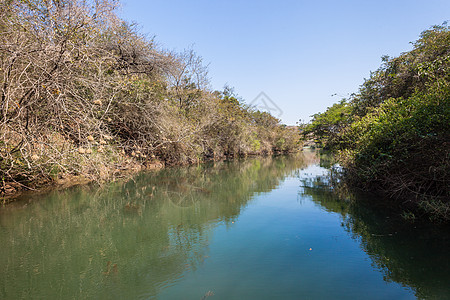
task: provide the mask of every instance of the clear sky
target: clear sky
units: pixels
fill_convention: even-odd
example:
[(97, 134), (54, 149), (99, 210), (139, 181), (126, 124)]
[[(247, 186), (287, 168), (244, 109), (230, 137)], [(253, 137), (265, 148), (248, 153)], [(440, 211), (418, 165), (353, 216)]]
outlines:
[(263, 91), (282, 111), (281, 118), (284, 123), (294, 125), (299, 119), (308, 120), (312, 114), (322, 111), (349, 94), (355, 92), (369, 74), (380, 66), (382, 55), (396, 56), (411, 49), (411, 42), (416, 40), (421, 32), (433, 25), (439, 25), (450, 18), (450, 0), (368, 0), (268, 1), (172, 0), (141, 1), (137, 0), (122, 0), (121, 16), (125, 19), (140, 24), (142, 32), (154, 37), (162, 48), (181, 51), (191, 47), (208, 63), (212, 89), (221, 90), (227, 83), (249, 104)]

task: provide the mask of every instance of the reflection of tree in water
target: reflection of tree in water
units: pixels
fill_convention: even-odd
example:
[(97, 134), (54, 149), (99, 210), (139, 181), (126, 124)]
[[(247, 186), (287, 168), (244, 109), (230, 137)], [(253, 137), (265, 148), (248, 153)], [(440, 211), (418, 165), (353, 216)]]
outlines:
[[(300, 197), (307, 197), (328, 211), (339, 213), (343, 220), (343, 225), (350, 234), (361, 243), (363, 249), (371, 258), (375, 266), (383, 271), (385, 281), (393, 281), (414, 289), (418, 298), (443, 299), (448, 299), (450, 294), (450, 262), (449, 258), (450, 242), (450, 228), (436, 225), (412, 224), (399, 219), (392, 215), (386, 215), (386, 207), (373, 207), (377, 199), (368, 195), (342, 195), (342, 189), (333, 188), (331, 184), (334, 180), (326, 173), (315, 178), (299, 177), (301, 182)], [(354, 201), (356, 197), (360, 201)]]
[(92, 186), (51, 193), (43, 199), (36, 199), (25, 208), (21, 202), (0, 211), (0, 240), (3, 244), (0, 259), (0, 298), (120, 298), (155, 297), (161, 289), (182, 277), (184, 273), (201, 265), (206, 258), (212, 230), (219, 222), (229, 223), (236, 220), (242, 210), (256, 193), (268, 192), (279, 184), (281, 180), (298, 168), (305, 166), (304, 158), (296, 157), (260, 158), (229, 162), (222, 162), (183, 168), (170, 168), (157, 172), (141, 174), (124, 183), (114, 183), (100, 189)]

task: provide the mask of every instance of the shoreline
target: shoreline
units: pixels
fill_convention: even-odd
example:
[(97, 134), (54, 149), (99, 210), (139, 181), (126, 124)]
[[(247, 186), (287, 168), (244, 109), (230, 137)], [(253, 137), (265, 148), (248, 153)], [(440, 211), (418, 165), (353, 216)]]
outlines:
[(15, 189), (11, 193), (3, 192), (0, 195), (0, 203), (2, 206), (6, 206), (22, 200), (22, 197), (39, 195), (48, 193), (52, 191), (63, 190), (78, 186), (84, 186), (96, 182), (100, 184), (112, 182), (132, 176), (142, 171), (156, 171), (165, 168), (166, 166), (163, 162), (159, 161), (148, 162), (144, 164), (134, 161), (130, 164), (116, 167), (113, 171), (110, 167), (111, 175), (100, 179), (89, 178), (89, 174), (76, 175), (70, 174), (59, 174), (57, 178), (41, 184), (34, 188), (23, 186), (25, 185), (15, 182), (4, 182), (3, 188), (4, 190), (11, 189)]
[[(94, 178), (87, 174), (78, 175), (68, 174), (60, 174), (54, 179), (39, 185), (35, 188), (31, 188), (19, 183), (13, 182), (4, 182), (3, 191), (9, 187), (15, 190), (10, 193), (1, 192), (0, 196), (0, 206), (8, 206), (26, 199), (22, 199), (27, 196), (33, 196), (45, 194), (54, 191), (59, 191), (68, 189), (77, 186), (85, 186), (94, 183), (98, 183), (99, 185), (129, 178), (143, 171), (158, 171), (168, 167), (180, 167), (190, 165), (207, 163), (213, 161), (221, 161), (229, 159), (234, 159), (254, 157), (262, 157), (283, 155), (302, 152), (304, 148), (301, 148), (296, 151), (284, 152), (278, 152), (254, 154), (231, 156), (221, 156), (200, 161), (188, 163), (180, 163), (168, 164), (163, 161), (157, 160), (147, 161), (143, 163), (134, 160), (125, 165), (112, 167), (109, 170), (110, 175), (99, 179)], [(21, 186), (26, 188), (20, 188)]]

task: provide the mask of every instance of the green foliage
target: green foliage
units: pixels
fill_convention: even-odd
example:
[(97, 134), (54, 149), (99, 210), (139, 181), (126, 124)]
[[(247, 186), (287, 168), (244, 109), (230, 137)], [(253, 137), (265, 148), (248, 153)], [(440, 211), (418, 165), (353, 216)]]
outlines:
[(374, 111), (351, 125), (348, 131), (343, 134), (343, 139), (352, 140), (353, 144), (344, 155), (347, 169), (360, 184), (371, 186), (376, 185), (388, 190), (397, 196), (413, 196), (421, 199), (425, 196), (450, 199), (448, 187), (450, 183), (447, 174), (450, 174), (450, 162), (447, 143), (450, 139), (450, 90), (448, 84), (426, 93), (417, 93), (407, 99), (390, 99), (382, 104)]
[(260, 141), (255, 134), (251, 136), (250, 141), (251, 147), (253, 152), (257, 153), (261, 148), (261, 143)]
[(330, 107), (325, 112), (314, 115), (311, 123), (305, 126), (304, 135), (312, 134), (323, 142), (325, 146), (339, 152), (340, 161), (346, 170), (346, 179), (353, 184), (365, 189), (379, 191), (393, 199), (398, 199), (419, 209), (421, 213), (440, 220), (450, 220), (450, 178), (450, 154), (448, 142), (450, 137), (450, 26), (435, 26), (428, 30), (424, 31), (414, 44), (414, 49), (395, 58), (383, 57), (383, 65), (364, 82), (359, 91), (347, 101), (343, 101)]
[(306, 139), (312, 135), (320, 141), (326, 147), (336, 147), (339, 142), (337, 137), (341, 130), (349, 124), (351, 120), (351, 107), (345, 99), (329, 107), (325, 112), (314, 114), (311, 122), (305, 126), (302, 132), (303, 138)]

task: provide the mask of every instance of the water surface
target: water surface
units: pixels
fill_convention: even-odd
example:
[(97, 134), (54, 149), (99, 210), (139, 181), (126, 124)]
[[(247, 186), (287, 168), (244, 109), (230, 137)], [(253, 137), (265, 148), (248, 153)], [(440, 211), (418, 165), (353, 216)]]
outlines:
[(140, 174), (127, 182), (116, 182), (101, 188), (94, 186), (81, 187), (30, 198), (0, 209), (0, 299), (266, 299), (410, 299), (421, 298), (446, 299), (450, 296), (449, 231), (442, 228), (406, 224), (362, 205), (356, 205), (337, 197), (328, 184), (327, 169), (321, 167), (316, 152), (306, 152), (299, 155), (273, 158), (258, 158), (171, 169)]

